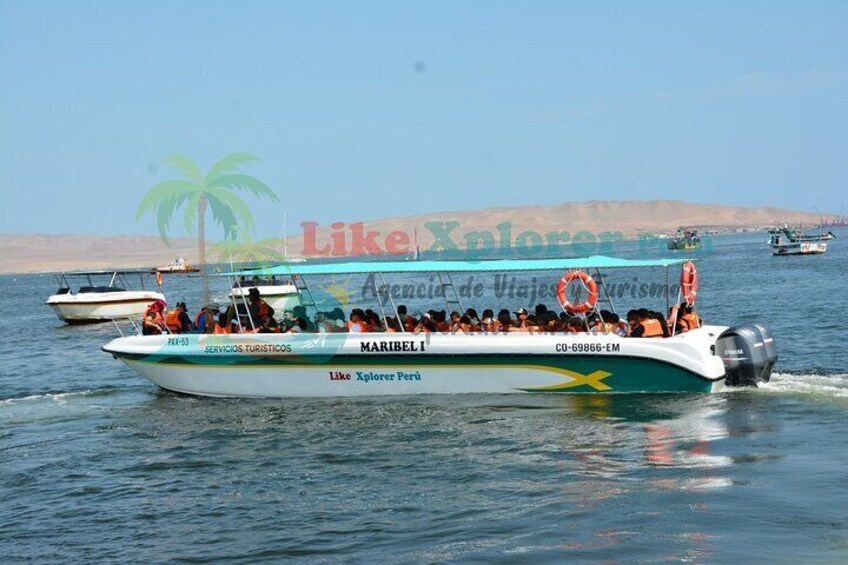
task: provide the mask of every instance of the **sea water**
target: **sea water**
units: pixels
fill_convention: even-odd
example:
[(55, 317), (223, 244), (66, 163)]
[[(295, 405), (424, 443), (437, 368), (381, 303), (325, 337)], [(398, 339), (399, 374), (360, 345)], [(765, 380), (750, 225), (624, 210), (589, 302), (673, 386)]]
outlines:
[[(193, 398), (162, 392), (99, 349), (118, 333), (112, 324), (68, 328), (43, 303), (56, 288), (50, 275), (0, 276), (0, 557), (5, 562), (256, 562), (294, 557), (305, 562), (664, 562), (668, 561), (826, 563), (848, 563), (848, 342), (845, 274), (848, 270), (848, 233), (841, 231), (825, 256), (772, 257), (764, 234), (716, 237), (697, 255), (701, 281), (698, 306), (706, 321), (730, 325), (754, 320), (771, 324), (781, 357), (771, 382), (759, 388), (709, 395), (550, 396), (534, 395), (477, 395), (315, 400), (254, 400)], [(531, 306), (529, 274), (520, 276), (512, 295), (491, 276), (474, 279), (464, 302), (477, 308)], [(366, 279), (336, 277), (313, 281), (313, 287), (344, 303), (374, 308)], [(198, 277), (166, 275), (165, 290), (170, 301), (187, 300), (193, 314), (200, 298)], [(603, 272), (609, 283), (664, 282), (663, 269)], [(612, 298), (618, 311), (643, 305), (664, 309), (665, 297), (634, 297), (619, 288)], [(664, 249), (627, 244), (613, 250), (619, 256), (670, 256)], [(535, 273), (537, 287), (557, 282), (558, 274)], [(226, 295), (226, 280), (217, 278), (211, 285), (218, 298)], [(404, 299), (412, 310), (427, 307), (427, 299)]]

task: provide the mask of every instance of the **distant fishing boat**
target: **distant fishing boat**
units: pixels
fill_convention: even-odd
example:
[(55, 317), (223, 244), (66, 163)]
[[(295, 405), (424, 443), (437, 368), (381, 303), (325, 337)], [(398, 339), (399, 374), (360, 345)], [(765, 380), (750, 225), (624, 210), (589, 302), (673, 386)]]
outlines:
[(827, 251), (827, 242), (837, 237), (832, 232), (813, 234), (805, 234), (802, 225), (795, 228), (791, 228), (785, 223), (783, 227), (770, 229), (768, 233), (770, 237), (768, 242), (772, 249), (773, 255), (797, 255), (822, 254)]
[[(117, 271), (97, 271), (66, 273), (60, 273), (55, 276), (59, 287), (56, 293), (48, 298), (47, 303), (61, 320), (71, 325), (93, 323), (130, 318), (141, 318), (149, 304), (157, 300), (165, 300), (165, 296), (159, 292), (144, 290), (144, 279), (152, 274), (148, 271), (131, 270)], [(134, 275), (138, 276), (140, 290), (128, 290), (130, 278)], [(76, 292), (73, 291), (72, 282), (81, 279)]]
[(681, 227), (678, 231), (676, 236), (667, 240), (667, 248), (670, 250), (692, 250), (700, 247), (702, 243), (697, 231), (693, 229), (682, 229)]
[(164, 274), (172, 274), (191, 273), (198, 272), (200, 269), (186, 262), (183, 257), (179, 257), (169, 265), (162, 266), (155, 268), (156, 272)]

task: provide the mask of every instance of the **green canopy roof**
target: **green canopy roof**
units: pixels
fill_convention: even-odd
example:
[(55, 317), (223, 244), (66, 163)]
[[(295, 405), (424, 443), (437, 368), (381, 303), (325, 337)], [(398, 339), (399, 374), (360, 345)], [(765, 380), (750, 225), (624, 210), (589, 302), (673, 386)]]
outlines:
[(639, 260), (622, 259), (604, 256), (593, 256), (582, 258), (483, 260), (477, 261), (433, 260), (377, 261), (365, 261), (326, 263), (306, 263), (284, 264), (277, 266), (224, 273), (223, 276), (313, 275), (392, 273), (479, 272), (505, 272), (550, 270), (563, 271), (572, 269), (646, 267), (665, 267), (682, 264), (689, 259), (661, 259)]

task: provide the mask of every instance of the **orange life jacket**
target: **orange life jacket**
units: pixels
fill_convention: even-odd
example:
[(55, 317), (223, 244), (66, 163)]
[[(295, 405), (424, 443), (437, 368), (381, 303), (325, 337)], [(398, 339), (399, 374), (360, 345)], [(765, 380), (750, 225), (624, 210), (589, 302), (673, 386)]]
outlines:
[(160, 327), (164, 324), (164, 319), (162, 316), (161, 312), (152, 308), (148, 308), (145, 314), (145, 321), (152, 316), (152, 320), (151, 321), (155, 324)]
[(232, 333), (230, 328), (226, 328), (222, 327), (216, 322), (214, 328), (214, 334), (228, 334)]
[(265, 301), (260, 299), (258, 302), (258, 316), (259, 320), (263, 320), (266, 317), (270, 316), (271, 311), (269, 305)]
[(180, 333), (182, 330), (182, 325), (179, 316), (180, 312), (176, 309), (167, 312), (164, 320), (169, 330), (173, 333)]
[(639, 324), (643, 328), (643, 332), (641, 337), (661, 337), (664, 335), (661, 323), (655, 319), (650, 318), (643, 321), (640, 321)]
[(700, 322), (698, 316), (694, 312), (689, 314), (683, 314), (682, 319), (686, 324), (689, 330), (696, 329), (700, 327)]

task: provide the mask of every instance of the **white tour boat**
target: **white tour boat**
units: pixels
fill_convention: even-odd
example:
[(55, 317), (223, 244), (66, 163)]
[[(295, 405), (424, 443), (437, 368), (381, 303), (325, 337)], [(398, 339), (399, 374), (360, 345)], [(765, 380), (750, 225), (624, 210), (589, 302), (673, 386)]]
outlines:
[[(144, 289), (144, 278), (151, 276), (149, 271), (128, 270), (116, 271), (100, 271), (61, 273), (55, 276), (59, 287), (58, 291), (47, 299), (47, 303), (54, 311), (59, 318), (69, 324), (80, 324), (102, 322), (111, 320), (142, 317), (148, 305), (157, 300), (166, 298), (162, 293)], [(133, 280), (138, 276), (140, 290), (127, 290), (129, 280)], [(76, 291), (73, 290), (72, 281), (80, 281)]]
[[(102, 349), (163, 389), (187, 394), (223, 397), (320, 397), (436, 393), (542, 393), (711, 392), (730, 386), (753, 386), (768, 379), (778, 355), (766, 325), (748, 324), (733, 328), (711, 325), (666, 338), (621, 337), (615, 334), (575, 333), (406, 333), (244, 333), (199, 335), (195, 334), (119, 337)], [(386, 288), (385, 274), (437, 274), (446, 308), (462, 311), (461, 294), (451, 280), (454, 273), (495, 273), (499, 274), (566, 271), (557, 290), (567, 293), (574, 274), (589, 290), (588, 303), (594, 308), (600, 293), (613, 305), (600, 269), (662, 267), (668, 280), (670, 267), (684, 265), (682, 280), (686, 302), (694, 302), (697, 279), (693, 263), (680, 260), (628, 260), (597, 256), (581, 259), (458, 261), (395, 261), (293, 265), (289, 264), (253, 272), (229, 273), (230, 277), (271, 276), (294, 276), (305, 308), (320, 310), (306, 284), (306, 277), (369, 274), (376, 290)], [(377, 301), (384, 318), (399, 316), (390, 291)], [(665, 284), (666, 305), (672, 303)], [(593, 268), (599, 285), (587, 272)], [(241, 324), (254, 325), (250, 319)]]

